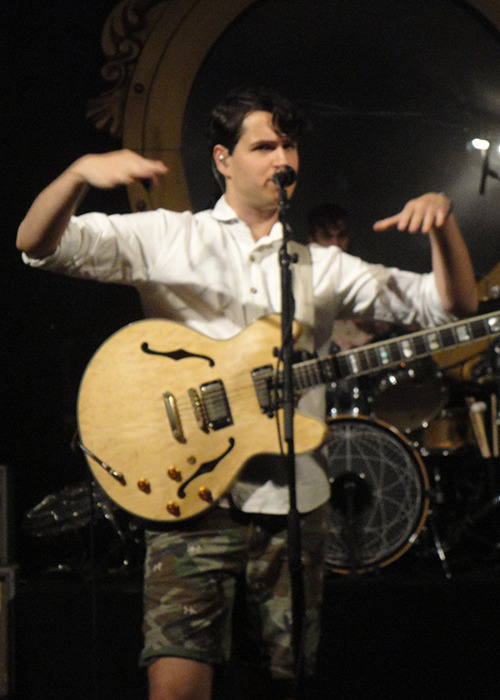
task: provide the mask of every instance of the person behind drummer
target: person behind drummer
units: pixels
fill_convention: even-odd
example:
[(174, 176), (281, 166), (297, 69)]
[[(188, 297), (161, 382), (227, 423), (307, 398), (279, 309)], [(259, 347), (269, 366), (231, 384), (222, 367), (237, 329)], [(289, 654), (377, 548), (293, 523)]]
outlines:
[[(89, 187), (105, 189), (150, 179), (153, 184), (168, 171), (163, 163), (126, 150), (80, 157), (37, 197), (19, 228), (17, 245), (30, 265), (75, 276), (133, 285), (140, 294), (146, 316), (170, 318), (212, 338), (230, 339), (260, 316), (281, 311), (279, 252), (283, 241), (277, 173), (288, 167), (298, 173), (301, 118), (290, 101), (268, 90), (250, 88), (231, 92), (213, 109), (208, 130), (212, 165), (223, 180), (225, 192), (213, 210), (196, 213), (160, 210), (110, 216), (100, 213), (74, 215)], [(237, 683), (230, 698), (288, 698), (293, 696), (295, 675), (291, 629), (291, 585), (287, 562), (287, 532), (288, 494), (281, 461), (263, 462), (261, 458), (249, 481), (244, 468), (228, 499), (178, 527), (150, 526), (146, 534), (144, 641), (142, 663), (148, 667), (150, 700), (207, 700), (212, 696), (215, 672), (245, 649), (246, 678)], [(443, 324), (458, 315), (467, 317), (477, 309), (476, 286), (469, 256), (446, 195), (427, 193), (408, 202), (399, 213), (374, 224), (378, 233), (393, 228), (429, 236), (434, 272), (424, 275), (369, 264), (334, 247), (311, 246), (312, 296), (315, 314), (314, 341), (319, 352), (327, 346), (336, 316), (364, 314), (365, 318), (415, 322), (424, 327)], [(302, 535), (305, 586), (304, 665), (307, 675), (313, 673), (321, 619), (324, 535), (329, 485), (320, 467), (303, 469), (297, 459), (297, 487)], [(233, 646), (234, 635), (247, 637), (243, 645)], [(290, 197), (296, 185), (292, 183), (286, 190)]]
[(335, 245), (345, 252), (347, 252), (349, 247), (351, 232), (349, 217), (347, 212), (341, 205), (327, 202), (318, 205), (311, 210), (308, 215), (308, 241), (323, 246)]

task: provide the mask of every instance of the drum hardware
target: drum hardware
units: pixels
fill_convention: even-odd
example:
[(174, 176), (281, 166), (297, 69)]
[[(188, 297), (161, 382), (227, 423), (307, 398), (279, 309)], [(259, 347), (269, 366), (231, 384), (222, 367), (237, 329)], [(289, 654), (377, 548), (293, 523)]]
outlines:
[(432, 538), (434, 549), (439, 559), (446, 578), (448, 579), (452, 578), (452, 574), (438, 528), (434, 516), (434, 511), (430, 509), (427, 520)]
[(500, 495), (496, 495), (480, 505), (472, 512), (467, 514), (455, 531), (453, 541), (453, 547), (457, 554), (467, 555), (469, 564), (499, 562), (500, 548)]
[(345, 534), (346, 558), (350, 573), (358, 570), (361, 564), (357, 557), (359, 546), (359, 539), (361, 535), (359, 531), (359, 516), (372, 503), (373, 497), (372, 492), (363, 475), (345, 472), (331, 482), (330, 491), (330, 504), (333, 510), (339, 512), (345, 521)]
[(371, 414), (371, 378), (367, 376), (363, 376), (358, 378), (349, 378), (341, 379), (328, 385), (325, 391), (327, 420), (347, 415), (358, 416), (366, 416)]
[[(120, 524), (119, 511), (96, 482), (83, 481), (76, 484), (67, 486), (55, 493), (47, 495), (33, 508), (23, 515), (23, 529), (28, 535), (38, 538), (54, 538), (69, 534), (78, 533), (88, 526), (103, 521), (110, 525), (112, 534), (118, 538), (118, 542), (113, 542), (104, 555), (106, 560), (105, 567), (107, 573), (118, 573), (129, 569), (133, 563), (132, 549), (139, 544), (139, 529), (131, 519), (125, 528)], [(69, 564), (60, 562), (49, 568), (54, 571), (65, 571), (82, 570), (86, 568), (85, 555), (82, 551), (79, 560)], [(118, 563), (114, 562), (112, 566), (108, 564), (108, 555), (118, 554)]]
[[(500, 552), (500, 455), (498, 433), (500, 422), (498, 408), (497, 387), (491, 385), (491, 373), (486, 373), (476, 387), (476, 396), (468, 396), (466, 400), (476, 445), (480, 459), (477, 466), (479, 483), (477, 498), (472, 510), (468, 509), (463, 521), (457, 529), (454, 538), (454, 546), (458, 547), (468, 541), (473, 543), (476, 554), (484, 549), (494, 553)], [(486, 391), (495, 390), (487, 396)], [(480, 399), (475, 398), (479, 395)]]

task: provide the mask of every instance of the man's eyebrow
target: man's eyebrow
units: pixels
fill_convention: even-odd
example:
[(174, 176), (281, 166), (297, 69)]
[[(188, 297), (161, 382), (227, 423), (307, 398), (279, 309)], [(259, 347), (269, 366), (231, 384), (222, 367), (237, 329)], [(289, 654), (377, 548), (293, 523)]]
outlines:
[(259, 138), (252, 142), (252, 146), (259, 145), (273, 145), (280, 142), (282, 140), (278, 137), (274, 137), (276, 138)]
[(256, 147), (260, 146), (265, 145), (273, 146), (281, 144), (288, 145), (296, 145), (296, 141), (295, 141), (290, 137), (286, 136), (276, 135), (276, 138), (265, 138), (259, 139), (251, 143), (251, 147)]

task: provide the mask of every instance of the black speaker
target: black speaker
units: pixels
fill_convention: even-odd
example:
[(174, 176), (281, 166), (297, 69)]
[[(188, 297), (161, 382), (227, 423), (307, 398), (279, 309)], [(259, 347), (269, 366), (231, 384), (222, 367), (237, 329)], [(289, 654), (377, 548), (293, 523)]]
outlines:
[(0, 698), (10, 698), (13, 691), (13, 610), (15, 590), (15, 569), (12, 565), (12, 503), (10, 494), (8, 466), (0, 464)]
[(13, 693), (13, 643), (12, 645), (13, 636), (11, 631), (13, 627), (13, 605), (15, 590), (15, 571), (13, 567), (1, 567), (0, 570), (0, 698), (7, 698)]
[(12, 516), (12, 504), (9, 491), (8, 466), (0, 464), (0, 567), (7, 567), (11, 564), (12, 552), (12, 530), (11, 526)]

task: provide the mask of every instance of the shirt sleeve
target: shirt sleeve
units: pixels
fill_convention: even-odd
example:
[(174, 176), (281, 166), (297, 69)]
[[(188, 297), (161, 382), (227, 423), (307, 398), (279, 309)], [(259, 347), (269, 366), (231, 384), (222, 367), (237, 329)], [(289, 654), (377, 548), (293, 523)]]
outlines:
[(72, 217), (58, 247), (54, 253), (42, 259), (34, 259), (23, 253), (23, 261), (32, 266), (75, 277), (94, 279), (99, 281), (132, 284), (149, 280), (159, 255), (168, 255), (169, 243), (178, 231), (184, 231), (189, 228), (192, 217), (191, 212), (176, 213), (161, 209), (149, 212), (118, 215), (110, 215), (94, 212)]
[(446, 311), (441, 304), (433, 273), (418, 273), (370, 263), (342, 251), (336, 247), (324, 248), (312, 245), (311, 250), (313, 261), (313, 281), (318, 325), (333, 332), (334, 320), (356, 317), (371, 321), (378, 320), (409, 327), (426, 328), (441, 325), (457, 319)]

